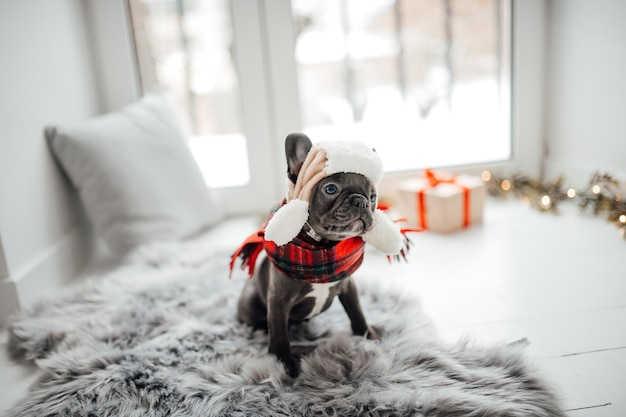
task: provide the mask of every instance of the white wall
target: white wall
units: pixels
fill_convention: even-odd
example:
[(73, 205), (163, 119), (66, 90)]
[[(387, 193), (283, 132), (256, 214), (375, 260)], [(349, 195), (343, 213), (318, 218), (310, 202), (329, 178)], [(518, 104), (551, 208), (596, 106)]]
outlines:
[(138, 97), (138, 83), (125, 0), (0, 0), (0, 124), (3, 133), (0, 142), (0, 325), (8, 314), (59, 288), (77, 276), (77, 271), (93, 253), (95, 242), (76, 194), (62, 175), (52, 158), (44, 139), (44, 127), (51, 124), (59, 125), (83, 120), (129, 103)]
[(552, 174), (565, 173), (574, 185), (583, 185), (593, 171), (601, 169), (614, 173), (626, 182), (626, 2), (622, 0), (551, 0), (548, 7), (549, 30), (547, 86), (548, 114), (546, 130), (550, 150), (549, 167)]
[(524, 172), (534, 176), (539, 175), (541, 170), (542, 144), (544, 140), (545, 104), (544, 96), (545, 68), (545, 51), (547, 21), (545, 0), (525, 0), (514, 2), (513, 12), (515, 18), (513, 26), (512, 76), (512, 93), (511, 102), (512, 106), (513, 160), (509, 163), (504, 164), (505, 169)]
[[(54, 279), (55, 268), (70, 269), (68, 259), (54, 259), (46, 265), (53, 270), (36, 271), (46, 264), (48, 259), (62, 253), (68, 256), (77, 256), (66, 251), (84, 246), (85, 234), (80, 206), (57, 169), (44, 140), (43, 129), (47, 124), (72, 122), (93, 116), (99, 112), (99, 100), (84, 16), (83, 3), (79, 0), (22, 0), (0, 2), (0, 113), (2, 132), (0, 139), (0, 212), (1, 258), (5, 258), (5, 276), (0, 297), (11, 292), (7, 286), (32, 273), (44, 274), (43, 282), (34, 284), (37, 295), (46, 290), (46, 272)], [(0, 317), (15, 306), (3, 299), (0, 303)]]
[(83, 0), (85, 7), (85, 18), (91, 35), (91, 43), (98, 82), (101, 112), (114, 111), (140, 97), (140, 83), (133, 44), (128, 7), (126, 0)]

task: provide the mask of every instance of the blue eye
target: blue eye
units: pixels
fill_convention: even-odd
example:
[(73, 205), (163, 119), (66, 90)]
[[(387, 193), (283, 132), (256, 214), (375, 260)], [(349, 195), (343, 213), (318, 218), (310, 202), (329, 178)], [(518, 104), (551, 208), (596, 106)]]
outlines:
[(324, 187), (324, 191), (329, 195), (333, 195), (337, 193), (338, 191), (338, 187), (334, 184), (329, 184)]
[(373, 204), (376, 201), (377, 195), (375, 194), (371, 194), (370, 196), (370, 200)]

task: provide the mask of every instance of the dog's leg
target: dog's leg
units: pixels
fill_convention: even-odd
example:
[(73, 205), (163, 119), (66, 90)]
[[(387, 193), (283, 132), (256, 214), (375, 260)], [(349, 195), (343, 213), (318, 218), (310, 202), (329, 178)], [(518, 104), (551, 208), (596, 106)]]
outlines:
[(351, 276), (346, 283), (343, 292), (339, 296), (340, 301), (344, 308), (351, 322), (351, 326), (354, 334), (369, 337), (367, 338), (376, 340), (380, 338), (378, 331), (374, 327), (368, 326), (360, 304), (357, 288)]
[(288, 331), (289, 315), (293, 302), (292, 298), (297, 293), (282, 286), (289, 283), (286, 278), (281, 277), (277, 271), (273, 270), (269, 273), (271, 275), (267, 301), (267, 318), (269, 334), (269, 353), (274, 355), (284, 364), (289, 375), (294, 378), (298, 376), (299, 372), (299, 367), (297, 362), (292, 355), (290, 345)]
[(299, 372), (298, 362), (292, 356), (288, 334), (288, 311), (285, 310), (284, 305), (274, 297), (268, 298), (268, 315), (269, 341), (269, 353), (274, 355), (284, 364), (289, 375), (294, 378), (298, 376)]
[(256, 330), (267, 330), (267, 310), (263, 299), (260, 294), (255, 280), (249, 280), (245, 285), (243, 289), (238, 302), (237, 315), (238, 320), (252, 327)]

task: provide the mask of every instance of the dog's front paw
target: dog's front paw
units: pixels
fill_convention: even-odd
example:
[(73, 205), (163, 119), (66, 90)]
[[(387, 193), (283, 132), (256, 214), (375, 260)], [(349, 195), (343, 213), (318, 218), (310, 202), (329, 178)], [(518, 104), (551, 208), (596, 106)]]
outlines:
[(370, 325), (365, 335), (367, 339), (374, 340), (378, 340), (382, 339), (382, 331), (380, 328), (373, 326)]
[(298, 361), (292, 356), (282, 356), (277, 358), (281, 364), (282, 363), (285, 368), (286, 372), (290, 377), (295, 379), (299, 376), (300, 372), (300, 366)]

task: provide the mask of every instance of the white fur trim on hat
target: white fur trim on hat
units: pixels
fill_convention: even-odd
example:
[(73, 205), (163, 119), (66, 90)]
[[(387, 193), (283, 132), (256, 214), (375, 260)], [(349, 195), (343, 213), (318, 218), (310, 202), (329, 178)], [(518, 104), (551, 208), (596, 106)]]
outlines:
[(288, 243), (296, 237), (308, 219), (309, 213), (309, 202), (297, 199), (293, 199), (276, 212), (267, 225), (265, 229), (265, 239), (274, 242), (278, 245), (283, 245)]
[(325, 150), (327, 157), (327, 162), (325, 171), (330, 175), (341, 172), (355, 173), (363, 175), (376, 184), (379, 182), (383, 174), (383, 166), (380, 158), (375, 150), (363, 142), (360, 141), (337, 140), (333, 141), (322, 141), (316, 145)]
[(387, 255), (396, 255), (400, 253), (404, 246), (404, 237), (401, 232), (399, 227), (394, 223), (391, 220), (383, 211), (376, 209), (374, 213), (374, 223), (371, 230), (364, 235), (363, 236), (363, 240)]

